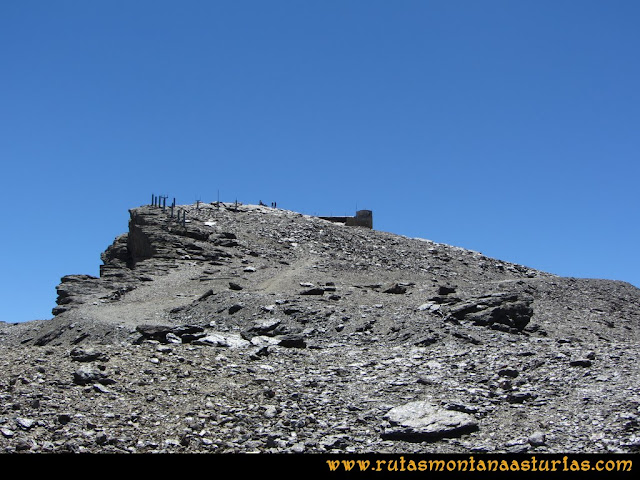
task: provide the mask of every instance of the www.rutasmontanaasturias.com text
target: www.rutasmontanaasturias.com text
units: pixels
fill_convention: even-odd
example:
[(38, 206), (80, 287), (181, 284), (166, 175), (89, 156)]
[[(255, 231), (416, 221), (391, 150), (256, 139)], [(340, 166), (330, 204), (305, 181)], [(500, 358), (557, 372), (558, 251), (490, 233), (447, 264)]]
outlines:
[(330, 471), (365, 471), (380, 472), (384, 471), (395, 472), (427, 471), (438, 472), (460, 472), (464, 471), (476, 472), (554, 472), (558, 471), (573, 472), (585, 472), (589, 471), (604, 472), (627, 472), (632, 470), (633, 461), (629, 459), (586, 459), (576, 460), (565, 456), (560, 459), (541, 459), (533, 456), (529, 459), (478, 459), (472, 456), (467, 459), (452, 459), (448, 460), (440, 459), (419, 460), (409, 459), (402, 456), (396, 459), (354, 460), (325, 460)]

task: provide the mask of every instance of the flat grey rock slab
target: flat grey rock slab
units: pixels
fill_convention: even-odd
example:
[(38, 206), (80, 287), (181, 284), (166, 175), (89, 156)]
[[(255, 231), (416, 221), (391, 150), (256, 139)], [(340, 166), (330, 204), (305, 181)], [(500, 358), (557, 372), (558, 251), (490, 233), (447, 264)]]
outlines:
[(389, 422), (389, 426), (383, 430), (382, 437), (388, 439), (411, 441), (415, 442), (432, 441), (447, 437), (455, 437), (478, 430), (478, 425), (473, 416), (460, 412), (448, 410), (426, 401), (415, 401), (393, 408), (383, 418)]
[(250, 346), (251, 342), (247, 341), (237, 334), (232, 334), (212, 333), (193, 342), (195, 344), (202, 345), (206, 345), (218, 347), (238, 348), (242, 348)]

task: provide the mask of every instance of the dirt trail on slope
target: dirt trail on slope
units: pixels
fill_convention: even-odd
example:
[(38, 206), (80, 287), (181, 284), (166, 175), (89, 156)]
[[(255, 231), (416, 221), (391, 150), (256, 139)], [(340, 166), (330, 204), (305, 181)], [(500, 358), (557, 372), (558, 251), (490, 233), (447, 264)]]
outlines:
[(291, 292), (294, 288), (300, 288), (300, 282), (308, 282), (313, 273), (309, 271), (315, 262), (314, 257), (306, 257), (297, 261), (278, 273), (278, 274), (262, 282), (257, 286), (257, 290), (268, 294), (272, 294), (286, 292)]

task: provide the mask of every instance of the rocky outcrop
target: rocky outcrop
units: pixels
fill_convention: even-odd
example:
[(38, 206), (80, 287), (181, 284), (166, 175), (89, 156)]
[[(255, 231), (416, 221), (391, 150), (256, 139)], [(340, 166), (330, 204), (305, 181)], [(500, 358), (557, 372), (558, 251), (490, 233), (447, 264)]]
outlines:
[(56, 302), (58, 306), (53, 309), (53, 314), (56, 315), (68, 310), (71, 306), (84, 303), (84, 297), (88, 294), (96, 293), (101, 290), (101, 286), (97, 278), (89, 275), (69, 275), (62, 277), (61, 282), (56, 288), (57, 292), (57, 298)]
[(518, 332), (523, 330), (530, 321), (534, 311), (532, 305), (534, 299), (530, 296), (509, 293), (496, 293), (488, 295), (480, 296), (464, 302), (456, 303), (449, 308), (449, 316), (458, 320), (470, 322), (477, 325), (510, 332)]

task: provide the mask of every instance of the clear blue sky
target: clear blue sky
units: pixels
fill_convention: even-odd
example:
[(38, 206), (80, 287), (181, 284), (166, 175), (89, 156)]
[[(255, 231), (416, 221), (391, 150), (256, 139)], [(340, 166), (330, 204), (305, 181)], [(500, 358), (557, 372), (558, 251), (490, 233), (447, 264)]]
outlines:
[(67, 274), (98, 274), (101, 253), (127, 226), (129, 208), (149, 203), (152, 193), (165, 193), (183, 203), (220, 200), (252, 203), (277, 201), (279, 207), (310, 214), (352, 215), (356, 208), (373, 210), (375, 229), (461, 246), (497, 258), (566, 276), (617, 279), (640, 286), (639, 180), (640, 176), (640, 2), (634, 0), (397, 0), (250, 1), (246, 0), (94, 0), (3, 0), (0, 4), (0, 186), (4, 204), (0, 248), (0, 320), (10, 322), (50, 318), (60, 277)]

